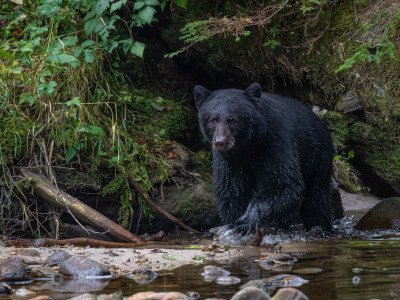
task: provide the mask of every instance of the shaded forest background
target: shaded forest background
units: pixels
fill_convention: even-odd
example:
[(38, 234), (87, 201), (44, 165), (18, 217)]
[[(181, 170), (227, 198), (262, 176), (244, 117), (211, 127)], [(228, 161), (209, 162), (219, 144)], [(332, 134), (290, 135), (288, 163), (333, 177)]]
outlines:
[[(30, 185), (19, 176), (21, 167), (43, 174), (57, 186), (80, 198), (133, 231), (151, 231), (163, 226), (127, 179), (131, 175), (146, 193), (180, 218), (196, 228), (205, 229), (218, 223), (212, 200), (210, 149), (199, 133), (191, 92), (194, 84), (201, 84), (211, 89), (234, 87), (243, 89), (253, 82), (260, 82), (266, 91), (280, 93), (297, 98), (314, 109), (330, 127), (337, 152), (334, 163), (335, 177), (341, 187), (352, 192), (369, 192), (384, 198), (400, 194), (400, 2), (393, 0), (345, 0), (260, 1), (122, 0), (37, 0), (33, 1), (5, 0), (0, 6), (0, 166), (0, 224), (3, 236), (54, 236), (54, 219), (60, 218), (60, 211), (32, 196)], [(73, 221), (73, 216), (65, 215), (63, 221)]]

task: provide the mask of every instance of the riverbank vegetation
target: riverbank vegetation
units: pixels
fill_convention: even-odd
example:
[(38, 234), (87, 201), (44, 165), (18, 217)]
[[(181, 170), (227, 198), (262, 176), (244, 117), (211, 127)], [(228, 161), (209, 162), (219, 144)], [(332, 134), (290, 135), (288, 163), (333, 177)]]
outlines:
[[(338, 153), (336, 160), (337, 179), (346, 188), (353, 191), (369, 190), (381, 196), (400, 194), (400, 152), (398, 148), (400, 128), (400, 54), (400, 5), (393, 0), (340, 1), (329, 0), (275, 1), (228, 1), (152, 0), (135, 1), (7, 0), (0, 8), (0, 166), (0, 216), (3, 234), (48, 235), (44, 230), (59, 211), (46, 205), (31, 196), (29, 187), (20, 179), (20, 167), (45, 174), (54, 184), (79, 195), (117, 203), (117, 220), (124, 227), (131, 228), (139, 209), (144, 217), (151, 218), (154, 214), (128, 179), (129, 174), (146, 194), (163, 198), (163, 189), (158, 187), (173, 177), (169, 160), (179, 156), (175, 143), (179, 142), (197, 152), (197, 171), (205, 181), (210, 177), (209, 153), (199, 134), (190, 94), (194, 84), (200, 83), (212, 88), (233, 87), (242, 88), (257, 80), (268, 90), (296, 97), (311, 106), (329, 110), (323, 117), (331, 128)], [(374, 183), (378, 179), (386, 183), (383, 188)]]

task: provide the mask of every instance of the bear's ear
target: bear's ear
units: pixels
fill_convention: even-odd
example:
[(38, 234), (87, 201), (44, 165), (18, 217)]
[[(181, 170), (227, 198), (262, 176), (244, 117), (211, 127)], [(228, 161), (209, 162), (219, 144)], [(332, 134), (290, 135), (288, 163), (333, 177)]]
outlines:
[(198, 108), (200, 108), (204, 101), (211, 93), (210, 91), (203, 87), (199, 85), (198, 85), (194, 87), (193, 94), (197, 107)]
[(253, 83), (246, 89), (245, 94), (251, 98), (261, 98), (262, 90), (261, 85), (257, 83)]

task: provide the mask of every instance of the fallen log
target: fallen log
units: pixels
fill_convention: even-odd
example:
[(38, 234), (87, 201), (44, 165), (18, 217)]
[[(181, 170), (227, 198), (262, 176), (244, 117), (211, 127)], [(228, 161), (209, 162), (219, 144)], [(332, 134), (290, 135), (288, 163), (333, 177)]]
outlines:
[(129, 242), (140, 243), (144, 243), (144, 240), (125, 229), (87, 205), (51, 184), (45, 177), (31, 172), (22, 168), (21, 172), (25, 178), (34, 182), (34, 193), (38, 196), (66, 211), (68, 211), (72, 213), (74, 217), (85, 221), (94, 227), (106, 232), (117, 239)]

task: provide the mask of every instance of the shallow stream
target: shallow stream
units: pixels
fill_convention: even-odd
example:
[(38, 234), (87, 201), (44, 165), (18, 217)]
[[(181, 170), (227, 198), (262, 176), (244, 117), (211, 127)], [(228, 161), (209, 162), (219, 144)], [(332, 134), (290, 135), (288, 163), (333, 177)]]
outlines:
[[(170, 271), (161, 271), (155, 280), (147, 284), (137, 284), (133, 280), (123, 277), (101, 280), (35, 281), (25, 287), (35, 292), (35, 295), (48, 295), (55, 299), (64, 299), (86, 292), (98, 294), (108, 294), (120, 291), (125, 296), (144, 291), (177, 291), (185, 293), (192, 292), (200, 293), (200, 299), (213, 298), (230, 299), (234, 293), (240, 289), (241, 284), (246, 283), (251, 280), (259, 279), (281, 274), (294, 274), (294, 270), (306, 268), (318, 268), (323, 270), (318, 273), (296, 274), (310, 282), (298, 287), (311, 299), (400, 299), (400, 235), (395, 232), (382, 232), (378, 233), (364, 233), (363, 236), (351, 234), (344, 238), (339, 235), (329, 239), (313, 240), (306, 236), (296, 235), (291, 237), (292, 240), (288, 243), (288, 236), (272, 236), (272, 240), (282, 241), (272, 249), (291, 254), (297, 259), (291, 272), (279, 272), (260, 269), (258, 261), (262, 252), (271, 251), (271, 244), (257, 247), (244, 247), (238, 248), (245, 253), (243, 259), (231, 261), (221, 266), (228, 270), (241, 279), (241, 283), (232, 285), (219, 285), (214, 282), (205, 282), (202, 275), (204, 264), (189, 265)], [(15, 297), (3, 296), (2, 299), (15, 299)], [(12, 286), (15, 290), (21, 286)], [(238, 251), (236, 247), (230, 251)], [(25, 298), (33, 298), (32, 294)]]

